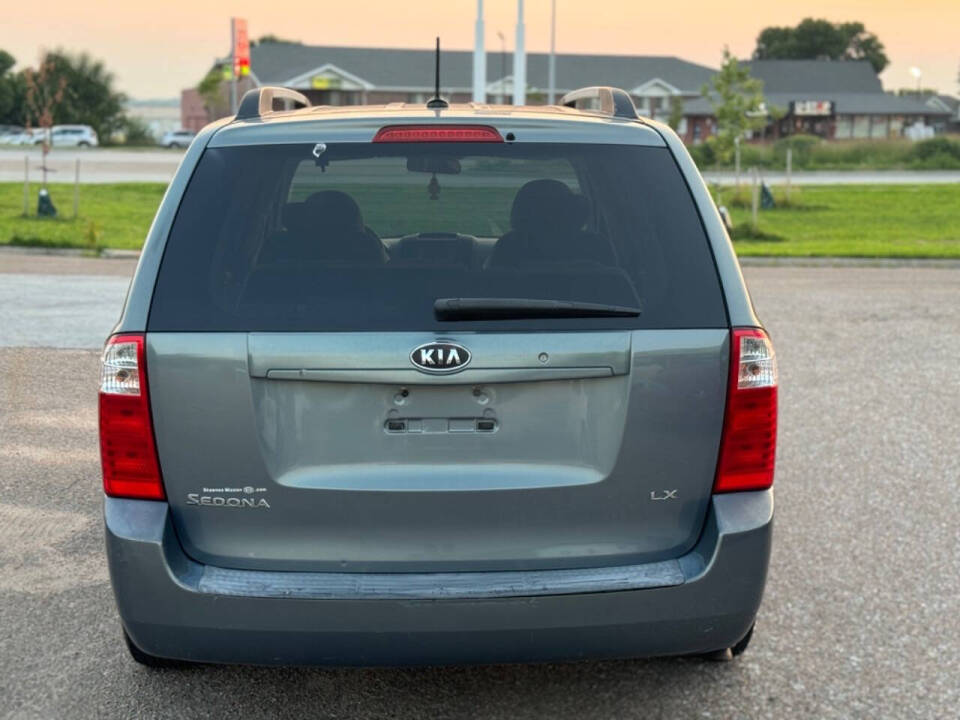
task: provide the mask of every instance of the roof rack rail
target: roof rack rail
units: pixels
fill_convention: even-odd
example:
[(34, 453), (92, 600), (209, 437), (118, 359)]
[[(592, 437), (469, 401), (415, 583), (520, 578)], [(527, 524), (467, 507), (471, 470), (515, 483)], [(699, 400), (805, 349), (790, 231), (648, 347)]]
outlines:
[(274, 105), (276, 101), (281, 101), (285, 104), (282, 110), (292, 109), (288, 105), (306, 107), (311, 107), (310, 100), (303, 94), (286, 88), (271, 86), (265, 86), (247, 91), (243, 96), (236, 114), (236, 119), (241, 120), (260, 117), (268, 113), (276, 111)]
[(619, 88), (604, 86), (591, 86), (572, 91), (563, 96), (560, 101), (561, 106), (590, 111), (598, 112), (615, 117), (630, 119), (639, 119), (636, 108), (631, 98), (627, 92)]

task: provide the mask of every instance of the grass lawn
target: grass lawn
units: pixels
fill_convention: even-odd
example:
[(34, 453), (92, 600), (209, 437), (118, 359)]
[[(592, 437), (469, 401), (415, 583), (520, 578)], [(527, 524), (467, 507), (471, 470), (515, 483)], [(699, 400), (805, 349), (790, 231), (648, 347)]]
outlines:
[(960, 184), (920, 185), (809, 186), (793, 189), (790, 204), (785, 203), (782, 189), (774, 190), (777, 208), (759, 211), (757, 233), (750, 226), (750, 209), (746, 191), (738, 197), (733, 189), (723, 189), (715, 193), (719, 203), (731, 209), (735, 227), (733, 235), (737, 252), (741, 255), (797, 256), (912, 257), (960, 257)]
[[(715, 191), (718, 201), (730, 208), (735, 222), (734, 241), (740, 255), (894, 257), (960, 257), (960, 184), (937, 185), (867, 186), (816, 186), (794, 187), (790, 204), (785, 203), (782, 189), (774, 190), (778, 207), (760, 211), (757, 231), (750, 227), (749, 197), (744, 189), (739, 196), (730, 187)], [(23, 185), (15, 183), (0, 183), (0, 244), (35, 245), (88, 248), (140, 248), (166, 186), (160, 183), (129, 183), (80, 186), (80, 218), (72, 221), (73, 189), (70, 185), (50, 185), (51, 195), (63, 219), (22, 218)], [(420, 187), (403, 188), (397, 195), (370, 186), (357, 195), (373, 229), (420, 230), (414, 220), (434, 207), (435, 230), (447, 229), (453, 224), (479, 234), (495, 234), (507, 221), (510, 197), (495, 198), (497, 207), (474, 207), (473, 217), (448, 217), (443, 203), (432, 204)], [(35, 213), (37, 185), (30, 190), (30, 211)], [(392, 210), (385, 205), (392, 200), (395, 206)], [(458, 190), (447, 188), (444, 192), (454, 194)]]
[(29, 198), (30, 217), (22, 218), (23, 200), (23, 183), (0, 183), (0, 244), (8, 244), (96, 249), (102, 247), (137, 249), (141, 247), (166, 187), (165, 183), (124, 183), (100, 185), (79, 185), (79, 218), (73, 221), (73, 184), (49, 184), (50, 196), (58, 209), (59, 217), (54, 219), (36, 217), (37, 195), (40, 184), (31, 184)]

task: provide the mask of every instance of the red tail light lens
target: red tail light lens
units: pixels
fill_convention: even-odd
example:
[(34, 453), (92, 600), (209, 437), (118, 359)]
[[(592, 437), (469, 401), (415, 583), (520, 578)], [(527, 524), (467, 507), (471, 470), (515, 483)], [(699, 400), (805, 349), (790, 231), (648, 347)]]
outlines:
[(101, 378), (99, 394), (99, 428), (104, 490), (108, 496), (160, 500), (165, 498), (154, 440), (147, 385), (144, 338), (143, 334), (124, 334), (111, 337), (104, 348), (101, 366)]
[(503, 142), (503, 138), (497, 130), (490, 126), (476, 125), (434, 125), (430, 126), (412, 125), (397, 125), (380, 128), (372, 142), (498, 142)]
[(757, 329), (733, 329), (731, 336), (731, 360), (727, 404), (714, 489), (715, 493), (765, 489), (773, 484), (776, 445), (778, 372), (773, 347), (765, 332)]

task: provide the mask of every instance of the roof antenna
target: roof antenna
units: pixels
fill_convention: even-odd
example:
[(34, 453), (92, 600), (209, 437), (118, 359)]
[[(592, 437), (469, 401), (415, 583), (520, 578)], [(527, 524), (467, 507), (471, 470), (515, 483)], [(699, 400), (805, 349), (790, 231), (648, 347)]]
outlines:
[(436, 44), (435, 67), (435, 95), (427, 103), (427, 108), (432, 109), (441, 109), (449, 107), (449, 103), (440, 96), (440, 38), (436, 37)]

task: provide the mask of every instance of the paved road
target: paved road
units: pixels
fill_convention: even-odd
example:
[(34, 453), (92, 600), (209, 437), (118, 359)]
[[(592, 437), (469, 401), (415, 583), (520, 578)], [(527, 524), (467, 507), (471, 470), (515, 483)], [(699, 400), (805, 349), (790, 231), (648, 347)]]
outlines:
[[(180, 150), (125, 150), (105, 148), (101, 149), (55, 149), (48, 157), (48, 166), (56, 171), (50, 175), (50, 182), (74, 182), (75, 160), (81, 161), (80, 183), (134, 182), (167, 182), (172, 178), (184, 151)], [(794, 172), (792, 182), (798, 185), (841, 184), (900, 184), (953, 183), (960, 182), (960, 171), (918, 171), (894, 170), (890, 171), (834, 171)], [(0, 148), (0, 182), (22, 182), (24, 175), (24, 157), (28, 155), (31, 178), (39, 180), (42, 161), (40, 152), (31, 148)], [(736, 181), (734, 172), (710, 171), (704, 174), (708, 182), (731, 185)], [(763, 176), (767, 184), (781, 184), (785, 182), (784, 172), (764, 171)], [(749, 183), (745, 170), (741, 182)]]
[[(183, 154), (183, 150), (148, 149), (140, 150), (100, 149), (53, 149), (48, 156), (47, 165), (52, 171), (49, 176), (49, 182), (74, 182), (76, 170), (76, 160), (80, 159), (80, 172), (79, 179), (81, 183), (148, 182), (170, 182)], [(0, 182), (22, 182), (24, 178), (24, 162), (28, 159), (30, 178), (36, 182), (42, 177), (43, 161), (41, 151), (34, 148), (8, 148), (0, 148)]]
[[(881, 170), (879, 171), (797, 171), (792, 174), (792, 184), (799, 185), (855, 184), (922, 184), (955, 183), (960, 182), (960, 171), (944, 170), (919, 171), (903, 170)], [(714, 183), (722, 185), (734, 185), (738, 179), (733, 171), (708, 171), (703, 174), (708, 183)], [(786, 183), (786, 173), (779, 171), (769, 171), (765, 170), (761, 172), (761, 179), (768, 185), (782, 185)], [(750, 176), (744, 171), (741, 176), (741, 184), (750, 184)]]
[[(960, 269), (767, 268), (746, 271), (759, 309), (769, 324), (780, 358), (782, 378), (781, 445), (777, 483), (777, 532), (769, 585), (752, 647), (738, 662), (720, 665), (679, 659), (528, 666), (399, 670), (336, 670), (203, 667), (154, 673), (131, 663), (122, 649), (102, 552), (95, 404), (96, 350), (0, 348), (0, 706), (0, 718), (238, 717), (451, 718), (955, 718), (960, 701), (960, 454)], [(114, 312), (119, 293), (105, 290), (124, 266), (58, 258), (8, 264), (0, 285), (44, 290), (69, 305), (73, 292), (90, 293), (62, 280), (106, 268), (103, 317)], [(73, 336), (46, 336), (53, 344), (71, 344)]]

